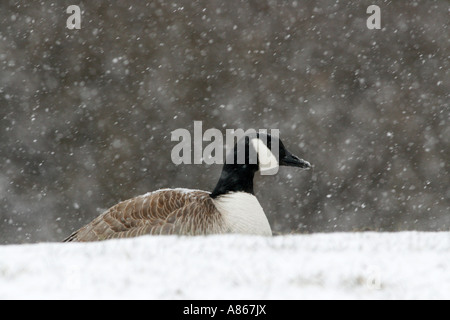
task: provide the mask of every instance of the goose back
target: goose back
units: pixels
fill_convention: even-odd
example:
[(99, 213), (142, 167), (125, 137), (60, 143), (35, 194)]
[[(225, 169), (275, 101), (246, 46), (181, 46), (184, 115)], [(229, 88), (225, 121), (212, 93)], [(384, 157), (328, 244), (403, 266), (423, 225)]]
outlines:
[(168, 189), (157, 191), (122, 202), (111, 208), (91, 222), (68, 237), (64, 242), (85, 242), (98, 241), (119, 238), (128, 238), (146, 235), (202, 235), (223, 233), (227, 232), (223, 218), (216, 208), (208, 192), (182, 189)]

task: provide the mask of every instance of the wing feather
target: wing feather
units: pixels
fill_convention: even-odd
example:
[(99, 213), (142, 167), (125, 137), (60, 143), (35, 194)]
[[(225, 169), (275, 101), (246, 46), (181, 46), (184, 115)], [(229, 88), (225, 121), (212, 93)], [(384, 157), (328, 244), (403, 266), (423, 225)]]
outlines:
[(155, 235), (197, 235), (224, 232), (221, 221), (221, 217), (207, 192), (178, 190), (174, 189), (155, 192), (122, 202), (113, 207), (97, 218), (68, 237), (64, 242), (83, 242), (98, 241), (117, 238), (128, 238), (150, 234)]

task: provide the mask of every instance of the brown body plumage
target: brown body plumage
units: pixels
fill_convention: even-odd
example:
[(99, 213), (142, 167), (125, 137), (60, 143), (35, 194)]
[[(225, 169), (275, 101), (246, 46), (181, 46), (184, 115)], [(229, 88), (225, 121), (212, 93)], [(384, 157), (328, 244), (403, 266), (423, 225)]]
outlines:
[(64, 242), (85, 242), (98, 241), (119, 238), (127, 238), (145, 235), (201, 235), (223, 233), (227, 232), (220, 214), (217, 210), (209, 193), (202, 191), (192, 191), (181, 189), (162, 190), (122, 202), (111, 208), (91, 222), (68, 237)]

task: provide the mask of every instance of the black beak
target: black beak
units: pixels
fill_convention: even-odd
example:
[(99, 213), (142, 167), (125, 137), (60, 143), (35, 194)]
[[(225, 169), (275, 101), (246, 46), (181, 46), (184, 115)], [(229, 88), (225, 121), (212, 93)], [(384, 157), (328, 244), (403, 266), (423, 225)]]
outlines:
[(280, 160), (280, 165), (285, 166), (297, 167), (305, 169), (309, 169), (312, 167), (310, 163), (292, 154), (286, 154), (286, 156), (281, 159)]

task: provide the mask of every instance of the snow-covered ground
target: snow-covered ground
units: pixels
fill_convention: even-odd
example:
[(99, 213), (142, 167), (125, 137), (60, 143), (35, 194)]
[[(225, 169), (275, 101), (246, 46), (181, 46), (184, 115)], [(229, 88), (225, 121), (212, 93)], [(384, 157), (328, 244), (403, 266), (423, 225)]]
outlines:
[(450, 299), (450, 233), (431, 233), (406, 232), (402, 233), (346, 233), (280, 236), (269, 238), (236, 235), (203, 237), (149, 237), (84, 244), (47, 243), (43, 244), (0, 246), (0, 299), (32, 298), (41, 299), (101, 299), (105, 298), (122, 299), (346, 299)]

